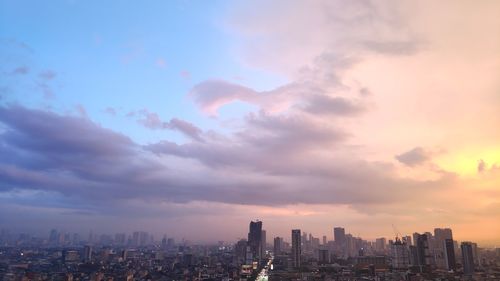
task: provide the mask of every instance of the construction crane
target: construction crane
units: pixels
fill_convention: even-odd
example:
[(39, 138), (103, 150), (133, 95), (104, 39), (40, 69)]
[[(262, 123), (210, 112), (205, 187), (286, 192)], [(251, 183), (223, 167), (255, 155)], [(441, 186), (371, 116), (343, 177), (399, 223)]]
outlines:
[(401, 234), (395, 226), (394, 224), (391, 224), (393, 229), (396, 240), (398, 240), (398, 239), (401, 235)]

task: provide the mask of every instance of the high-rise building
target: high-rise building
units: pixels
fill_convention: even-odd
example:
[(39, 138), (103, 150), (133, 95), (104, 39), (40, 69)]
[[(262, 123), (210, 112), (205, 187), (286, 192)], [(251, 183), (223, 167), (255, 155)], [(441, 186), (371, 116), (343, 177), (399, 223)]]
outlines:
[(84, 251), (83, 258), (85, 262), (91, 262), (92, 260), (92, 247), (90, 245), (86, 245), (85, 247), (84, 245)]
[(404, 236), (402, 239), (402, 241), (406, 243), (407, 247), (408, 246), (414, 245), (412, 244), (412, 240), (411, 236), (407, 235), (408, 236)]
[(318, 262), (321, 264), (325, 264), (330, 263), (330, 257), (329, 250), (327, 249), (319, 249), (318, 254)]
[(54, 244), (53, 245), (57, 244), (58, 240), (58, 233), (56, 229), (52, 229), (49, 236), (49, 240), (50, 244)]
[(340, 246), (345, 244), (345, 229), (341, 227), (335, 227), (334, 230), (334, 240), (336, 244)]
[(334, 227), (333, 231), (334, 239), (334, 245), (336, 252), (340, 255), (344, 255), (346, 252), (346, 238), (345, 229), (341, 227)]
[(465, 275), (472, 275), (474, 272), (474, 263), (473, 246), (471, 242), (462, 242), (461, 244), (462, 258), (463, 270)]
[(401, 241), (397, 236), (394, 243), (393, 241), (390, 246), (391, 248), (391, 257), (392, 267), (396, 269), (407, 269), (409, 265), (409, 251), (407, 246), (405, 242)]
[(258, 260), (262, 258), (262, 222), (260, 221), (251, 221), (249, 226), (248, 241), (248, 245), (253, 258)]
[(267, 231), (263, 230), (261, 232), (261, 253), (262, 257), (265, 255), (266, 251), (266, 246), (267, 242), (266, 237), (266, 232)]
[(301, 230), (299, 229), (293, 229), (292, 232), (292, 256), (293, 266), (298, 269), (301, 265)]
[(454, 241), (451, 239), (445, 239), (444, 243), (443, 241), (444, 247), (444, 253), (446, 268), (448, 270), (456, 270), (456, 263), (454, 245)]
[(281, 237), (275, 237), (274, 240), (274, 255), (281, 255), (283, 251), (283, 238)]
[(327, 245), (327, 236), (323, 236), (322, 239), (322, 243), (323, 245)]
[(434, 244), (432, 248), (433, 251), (432, 251), (436, 266), (439, 268), (443, 269), (447, 269), (447, 265), (445, 259), (445, 240), (448, 239), (453, 239), (452, 234), (452, 230), (449, 228), (435, 228), (434, 231)]
[(381, 254), (385, 253), (387, 242), (386, 238), (382, 238), (377, 238), (375, 242), (375, 249), (377, 253)]
[(237, 242), (234, 248), (235, 254), (236, 260), (237, 258), (238, 263), (243, 264), (246, 262), (247, 241), (248, 240), (242, 239)]
[(418, 265), (422, 268), (422, 267), (430, 265), (430, 264), (429, 243), (427, 234), (418, 234), (413, 236), (417, 238), (416, 239), (415, 242), (418, 261)]

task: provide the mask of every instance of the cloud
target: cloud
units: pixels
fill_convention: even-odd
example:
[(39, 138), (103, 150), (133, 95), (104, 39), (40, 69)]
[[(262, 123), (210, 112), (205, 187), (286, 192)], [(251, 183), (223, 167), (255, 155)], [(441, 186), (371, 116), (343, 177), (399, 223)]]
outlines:
[[(192, 143), (181, 145), (165, 142), (142, 148), (123, 135), (103, 128), (85, 118), (59, 115), (49, 112), (13, 106), (0, 108), (0, 121), (7, 129), (1, 136), (0, 141), (4, 156), (0, 162), (1, 185), (3, 190), (23, 189), (49, 191), (79, 198), (81, 204), (97, 204), (102, 200), (118, 201), (133, 198), (140, 200), (155, 200), (173, 202), (189, 202), (198, 200), (236, 204), (254, 204), (261, 205), (305, 203), (327, 203), (382, 202), (395, 199), (402, 200), (407, 192), (415, 185), (426, 189), (433, 184), (390, 178), (382, 166), (328, 156), (318, 157), (311, 163), (303, 162), (297, 156), (313, 156), (315, 148), (327, 147), (339, 137), (335, 131), (312, 127), (303, 120), (293, 120), (262, 115), (249, 117), (249, 131), (236, 135), (237, 140), (210, 139), (211, 143)], [(248, 132), (254, 130), (268, 131), (272, 134), (258, 138)], [(378, 195), (386, 192), (394, 193), (390, 198)], [(372, 185), (371, 192), (364, 189), (366, 184)], [(150, 155), (148, 151), (159, 153), (157, 158)], [(288, 144), (290, 147), (280, 148), (279, 144)], [(268, 196), (269, 192), (284, 196)], [(111, 209), (114, 203), (108, 202)], [(309, 139), (300, 135), (308, 135)]]
[(104, 111), (104, 112), (113, 116), (116, 116), (117, 113), (115, 108), (111, 107), (107, 107)]
[(482, 159), (481, 158), (478, 162), (477, 170), (479, 173), (483, 173), (486, 169), (487, 168), (486, 165), (485, 161)]
[[(147, 128), (152, 129), (168, 129), (178, 131), (193, 140), (203, 142), (203, 131), (191, 123), (177, 118), (172, 118), (169, 122), (162, 121), (157, 113), (151, 112), (145, 109), (136, 112), (143, 117), (137, 120), (141, 124)], [(128, 116), (134, 116), (129, 113)]]
[(395, 156), (396, 159), (400, 162), (408, 166), (414, 166), (419, 165), (426, 162), (427, 161), (431, 158), (431, 154), (427, 151), (425, 150), (421, 147), (416, 147), (404, 153)]
[(24, 66), (19, 66), (21, 67), (18, 67), (13, 70), (12, 70), (11, 74), (14, 75), (25, 75), (29, 73), (30, 69), (28, 67)]
[(345, 98), (341, 97), (330, 97), (326, 95), (314, 95), (307, 100), (308, 104), (304, 106), (304, 110), (313, 114), (321, 115), (324, 114), (329, 115), (348, 116), (360, 114), (366, 110), (366, 108), (361, 102), (349, 100)]
[(54, 71), (50, 70), (46, 70), (39, 73), (39, 78), (46, 81), (53, 80), (56, 76), (57, 75)]
[(246, 87), (220, 80), (209, 80), (201, 83), (192, 88), (189, 95), (198, 106), (204, 111), (212, 115), (215, 115), (218, 109), (222, 106), (237, 100), (251, 102), (253, 102), (256, 98), (257, 93), (251, 89)]

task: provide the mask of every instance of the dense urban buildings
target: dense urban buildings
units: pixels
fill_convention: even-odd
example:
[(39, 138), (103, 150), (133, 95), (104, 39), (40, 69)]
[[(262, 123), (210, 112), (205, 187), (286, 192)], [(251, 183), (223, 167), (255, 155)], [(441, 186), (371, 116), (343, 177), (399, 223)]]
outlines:
[(413, 234), (413, 244), (410, 236), (380, 237), (372, 241), (346, 233), (345, 228), (335, 227), (331, 241), (328, 237), (321, 239), (300, 229), (292, 229), (289, 243), (282, 237), (274, 236), (272, 246), (266, 243), (266, 232), (262, 221), (251, 221), (248, 228), (248, 239), (241, 239), (234, 243), (220, 241), (212, 244), (197, 244), (185, 240), (176, 243), (173, 237), (164, 236), (156, 241), (152, 235), (141, 230), (130, 234), (118, 233), (114, 235), (89, 233), (87, 238), (75, 233), (71, 234), (52, 229), (45, 238), (23, 233), (14, 234), (4, 229), (0, 237), (0, 280), (97, 280), (101, 281), (120, 280), (128, 281), (137, 280), (260, 280), (411, 280), (500, 280), (500, 248), (480, 248), (476, 243), (464, 241), (459, 244), (452, 236), (452, 230), (436, 228), (434, 234), (427, 232)]

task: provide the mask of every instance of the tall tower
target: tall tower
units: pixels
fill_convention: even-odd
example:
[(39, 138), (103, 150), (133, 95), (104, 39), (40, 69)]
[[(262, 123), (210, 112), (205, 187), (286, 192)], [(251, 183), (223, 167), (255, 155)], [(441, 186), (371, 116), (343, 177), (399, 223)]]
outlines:
[(92, 259), (92, 247), (90, 245), (86, 245), (85, 247), (84, 245), (84, 255), (83, 255), (85, 263), (86, 262), (90, 262)]
[(266, 251), (267, 242), (266, 237), (266, 232), (267, 231), (263, 230), (261, 232), (261, 257), (263, 257), (265, 255)]
[(445, 239), (444, 243), (443, 241), (444, 247), (444, 255), (446, 267), (447, 270), (456, 270), (456, 263), (454, 247), (454, 241), (451, 239)]
[(417, 234), (416, 237), (416, 241), (415, 241), (418, 260), (418, 264), (421, 268), (425, 266), (430, 266), (429, 242), (427, 234)]
[(292, 254), (293, 266), (298, 269), (301, 265), (301, 230), (299, 229), (293, 229), (291, 235), (292, 233)]
[(346, 250), (345, 251), (346, 245), (346, 240), (345, 229), (341, 227), (335, 227), (334, 230), (334, 244), (335, 248), (341, 255), (345, 254)]
[(275, 237), (274, 240), (274, 255), (281, 255), (283, 250), (283, 238), (281, 237)]
[(260, 221), (251, 221), (249, 226), (248, 241), (248, 246), (250, 247), (250, 251), (254, 259), (256, 259), (260, 260), (262, 256), (262, 222)]
[(447, 269), (447, 266), (445, 258), (445, 240), (448, 239), (453, 239), (452, 234), (452, 230), (449, 228), (435, 228), (434, 231), (434, 239), (435, 244), (433, 248), (433, 255), (435, 259), (436, 264), (438, 268)]
[(395, 242), (391, 243), (391, 259), (393, 268), (398, 269), (407, 269), (409, 265), (409, 253), (408, 248), (405, 242), (400, 240), (397, 236)]
[(462, 242), (461, 245), (462, 256), (463, 262), (463, 266), (464, 274), (467, 275), (472, 275), (474, 272), (474, 261), (473, 250), (473, 246), (471, 242)]

